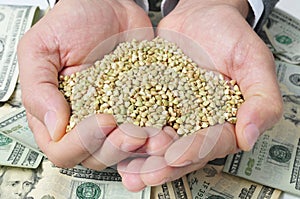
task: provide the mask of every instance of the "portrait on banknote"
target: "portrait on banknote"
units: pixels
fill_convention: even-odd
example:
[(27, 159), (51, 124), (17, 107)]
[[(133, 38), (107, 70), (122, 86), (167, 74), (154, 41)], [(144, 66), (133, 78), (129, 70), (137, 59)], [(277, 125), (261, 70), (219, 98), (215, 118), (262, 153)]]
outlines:
[(284, 114), (284, 119), (289, 121), (293, 123), (295, 126), (300, 127), (300, 96), (294, 95), (283, 95), (283, 100), (285, 105)]
[(41, 178), (40, 173), (41, 175), (41, 170), (39, 169), (34, 169), (36, 170), (30, 169), (11, 167), (1, 166), (0, 169), (0, 198), (3, 199), (34, 199), (31, 197), (27, 197), (30, 192), (35, 188), (35, 186)]

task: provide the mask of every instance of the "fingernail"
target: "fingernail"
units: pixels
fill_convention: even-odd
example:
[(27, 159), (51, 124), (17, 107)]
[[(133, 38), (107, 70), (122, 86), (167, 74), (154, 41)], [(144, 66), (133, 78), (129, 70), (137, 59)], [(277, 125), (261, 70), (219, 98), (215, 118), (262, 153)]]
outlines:
[(45, 114), (44, 118), (44, 122), (47, 128), (52, 139), (54, 139), (54, 134), (57, 124), (57, 120), (56, 113), (53, 111), (49, 111)]
[(252, 123), (247, 125), (244, 132), (245, 136), (246, 139), (250, 147), (252, 148), (260, 135), (260, 132), (256, 125)]
[(167, 126), (163, 128), (163, 131), (167, 134), (173, 139), (175, 140), (179, 139), (179, 137), (175, 130), (174, 129), (174, 128)]
[(141, 146), (132, 145), (134, 144), (123, 143), (122, 145), (121, 143), (120, 149), (124, 152), (131, 152), (139, 148)]
[(161, 182), (160, 182), (156, 184), (152, 185), (153, 186), (158, 186), (166, 183), (171, 181), (171, 178), (169, 177), (164, 178)]
[(188, 160), (182, 163), (177, 164), (173, 164), (170, 166), (178, 167), (182, 167), (187, 166), (192, 164), (192, 161)]

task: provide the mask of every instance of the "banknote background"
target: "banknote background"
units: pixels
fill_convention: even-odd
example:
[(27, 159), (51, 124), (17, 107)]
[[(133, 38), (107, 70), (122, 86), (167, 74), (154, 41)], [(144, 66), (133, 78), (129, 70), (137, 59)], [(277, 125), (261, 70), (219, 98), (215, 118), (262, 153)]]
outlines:
[[(280, 10), (290, 14), (291, 16), (296, 18), (299, 20), (300, 18), (300, 6), (297, 0), (286, 0), (284, 1), (279, 1), (279, 2), (276, 7)], [(299, 94), (297, 90), (295, 85), (293, 86), (289, 83), (285, 77), (285, 82), (281, 82), (281, 87), (287, 92), (288, 90), (291, 91), (289, 88), (293, 87), (294, 91)], [(295, 199), (300, 197), (286, 192), (283, 192), (280, 197), (282, 199)], [(281, 66), (278, 74), (286, 74), (285, 76), (287, 77), (291, 76), (287, 74), (290, 72), (285, 73), (281, 71), (284, 70), (287, 68), (285, 67), (281, 67), (283, 66), (287, 64), (288, 63), (280, 63)], [(297, 64), (295, 68), (298, 72), (294, 71), (295, 74), (299, 74), (299, 64)], [(294, 53), (299, 53), (299, 48), (292, 48)], [(276, 57), (280, 59), (281, 54), (277, 52), (277, 56)], [(298, 30), (289, 30), (292, 32), (298, 32)], [(299, 39), (299, 35), (297, 35), (295, 40)], [(290, 27), (286, 26), (282, 27), (285, 28), (289, 29)], [(274, 46), (270, 45), (270, 49), (273, 49)], [(286, 52), (292, 50), (290, 49), (286, 49), (285, 48)], [(282, 75), (281, 76), (277, 78), (282, 80)], [(292, 24), (296, 20), (291, 20)], [(289, 84), (288, 87), (284, 85)], [(273, 54), (276, 54), (275, 50)], [(270, 42), (265, 42), (270, 44)], [(298, 133), (299, 135), (299, 131), (298, 129)], [(295, 23), (299, 23), (299, 21), (298, 22)], [(273, 34), (276, 35), (276, 34), (277, 33)], [(296, 75), (293, 76), (296, 77)], [(278, 62), (277, 65), (279, 64)]]
[(1, 63), (0, 72), (0, 102), (4, 102), (8, 100), (12, 94), (16, 85), (18, 78), (18, 68), (16, 51), (15, 50), (17, 46), (18, 41), (23, 34), (31, 27), (32, 23), (35, 19), (34, 17), (37, 15), (38, 10), (33, 7), (25, 6), (2, 6), (0, 10), (0, 23), (1, 27), (0, 32), (0, 65)]
[(296, 0), (286, 0), (282, 1), (282, 0), (275, 6), (278, 8), (282, 10), (299, 19), (300, 19), (300, 6), (298, 5), (298, 1)]
[[(125, 190), (120, 181), (121, 179), (115, 169), (109, 169), (99, 172), (83, 168), (79, 166), (71, 169), (64, 169), (55, 167), (52, 163), (47, 160), (37, 147), (35, 143), (30, 130), (27, 125), (24, 110), (20, 101), (20, 90), (17, 82), (12, 95), (8, 101), (0, 103), (0, 166), (0, 177), (2, 167), (13, 168), (28, 167), (39, 176), (35, 184), (27, 195), (33, 198), (106, 198), (199, 198), (282, 198), (287, 199), (300, 197), (284, 193), (280, 195), (281, 190), (292, 192), (287, 188), (290, 183), (282, 179), (291, 178), (291, 172), (295, 175), (299, 172), (297, 167), (292, 167), (300, 161), (295, 154), (298, 154), (298, 144), (295, 138), (292, 143), (287, 140), (294, 138), (292, 136), (300, 137), (299, 130), (295, 129), (293, 125), (283, 125), (279, 127), (290, 133), (283, 139), (281, 134), (279, 139), (269, 139), (274, 143), (284, 140), (285, 148), (292, 154), (289, 156), (292, 160), (287, 163), (281, 163), (283, 166), (281, 170), (276, 167), (272, 167), (273, 172), (260, 181), (257, 176), (253, 179), (246, 180), (247, 176), (240, 175), (236, 176), (223, 172), (225, 161), (224, 159), (212, 161), (202, 169), (194, 172), (176, 181), (168, 183), (155, 187), (148, 187), (143, 191), (136, 193), (131, 193)], [(294, 41), (300, 40), (300, 35), (297, 29), (291, 28), (295, 25), (289, 26), (280, 23), (275, 23), (277, 26), (271, 28), (265, 27), (268, 44), (273, 51), (277, 59), (276, 63), (278, 77), (282, 90), (285, 95), (292, 95), (296, 96), (300, 95), (299, 82), (300, 67), (297, 59), (292, 58), (300, 53), (297, 42), (287, 45), (276, 46), (276, 36), (280, 32), (288, 33), (281, 41), (290, 41), (286, 37)], [(149, 15), (155, 23), (161, 18), (160, 13), (156, 12), (150, 12)], [(39, 1), (34, 2), (28, 1), (30, 5), (37, 3), (43, 8), (44, 12), (49, 8), (45, 6), (45, 2)], [(286, 13), (281, 13), (279, 9), (277, 14), (283, 19), (290, 18)], [(287, 114), (286, 120), (293, 124), (293, 114)], [(270, 165), (278, 165), (278, 161), (267, 158), (266, 162), (274, 163)], [(266, 135), (257, 143), (267, 143)], [(255, 161), (259, 160), (262, 164), (263, 158), (259, 157), (252, 157)], [(295, 24), (300, 23), (296, 20), (288, 20)], [(284, 173), (289, 170), (289, 166), (292, 168), (290, 173)], [(296, 178), (294, 176), (295, 186), (297, 188)], [(226, 163), (228, 165), (230, 161), (230, 156)], [(52, 6), (54, 1), (49, 1)], [(288, 108), (293, 111), (293, 106)], [(289, 31), (284, 32), (282, 28)], [(0, 193), (0, 198), (4, 197)], [(294, 32), (291, 36), (290, 32)], [(14, 172), (22, 172), (17, 170)]]

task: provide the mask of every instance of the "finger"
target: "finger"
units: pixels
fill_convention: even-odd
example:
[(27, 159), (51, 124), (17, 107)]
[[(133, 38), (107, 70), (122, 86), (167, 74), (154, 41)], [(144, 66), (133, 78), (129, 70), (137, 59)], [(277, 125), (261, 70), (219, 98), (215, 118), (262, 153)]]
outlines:
[(125, 160), (119, 163), (117, 167), (118, 171), (122, 178), (122, 182), (126, 189), (130, 190), (128, 191), (136, 192), (141, 190), (145, 188), (146, 186), (140, 177), (140, 170), (143, 165), (145, 161), (145, 158), (134, 158), (136, 159), (129, 160)]
[(153, 127), (144, 127), (145, 131), (147, 132), (148, 136), (149, 137), (145, 146), (140, 150), (138, 151), (144, 151), (149, 155), (163, 155), (167, 149), (174, 141), (174, 140), (178, 139), (178, 135), (174, 129), (170, 127), (167, 126), (162, 129), (155, 128)]
[(162, 184), (169, 180), (168, 174), (172, 173), (171, 172), (172, 168), (166, 165), (164, 158), (160, 156), (151, 156), (147, 158), (138, 158), (130, 160), (126, 160), (118, 164), (118, 171), (122, 177), (122, 183), (128, 190), (133, 191), (139, 191), (143, 189), (147, 185), (154, 186)]
[(213, 159), (217, 158), (224, 157), (228, 154), (236, 152), (238, 150), (234, 130), (234, 126), (226, 122), (225, 124), (213, 126), (206, 129), (201, 130), (197, 132), (181, 138), (176, 141), (170, 146), (165, 154), (165, 160), (169, 166), (178, 167), (182, 167), (193, 164), (197, 164), (202, 162), (205, 163)]
[(106, 139), (101, 147), (91, 155), (93, 157), (89, 157), (81, 163), (89, 168), (96, 169), (103, 168), (103, 165), (107, 166), (111, 166), (133, 155), (135, 155), (135, 151), (142, 147), (146, 142), (148, 137), (147, 133), (143, 128), (136, 126), (132, 124), (121, 124), (118, 128), (113, 131)]
[(179, 167), (179, 168), (168, 166), (166, 162), (163, 157), (159, 156), (151, 156), (146, 159), (139, 159), (127, 160), (118, 164), (118, 171), (122, 177), (122, 183), (128, 190), (133, 191), (138, 191), (142, 190), (146, 186), (157, 186), (177, 179), (181, 177), (190, 172), (200, 168), (206, 164), (202, 164), (204, 163), (190, 165), (185, 167)]
[(146, 159), (146, 160), (140, 170), (140, 177), (146, 186), (147, 185), (152, 186), (156, 186), (172, 180), (173, 178), (168, 174), (171, 174), (173, 170), (174, 171), (172, 167), (168, 166), (167, 163), (163, 157), (164, 156), (151, 156)]
[(77, 125), (75, 127), (70, 133), (76, 133), (80, 139), (82, 145), (90, 154), (94, 153), (97, 149), (99, 149), (102, 143), (106, 138), (117, 126), (116, 122), (113, 116), (109, 114), (96, 114), (86, 118)]
[(27, 111), (41, 122), (47, 126), (47, 130), (55, 141), (59, 140), (65, 132), (69, 117), (69, 107), (61, 92), (58, 89), (58, 74), (60, 63), (58, 49), (55, 42), (47, 37), (43, 38), (39, 36), (44, 35), (48, 35), (51, 31), (45, 26), (38, 34), (36, 28), (32, 28), (21, 40), (18, 47), (18, 59), (20, 71), (20, 80), (22, 92), (22, 97), (23, 103)]
[(47, 158), (51, 161), (56, 165), (60, 167), (72, 167), (78, 164), (88, 157), (96, 150), (101, 146), (106, 136), (116, 128), (112, 115), (101, 114), (92, 116), (84, 120), (80, 123), (71, 131), (64, 136), (60, 141), (56, 142), (52, 141), (49, 135), (45, 129), (46, 127), (37, 119), (29, 115), (29, 123), (31, 127), (35, 133), (35, 138), (42, 151), (46, 154)]
[[(252, 148), (260, 134), (272, 126), (281, 118), (283, 107), (280, 91), (276, 77), (275, 66), (272, 54), (270, 52), (260, 39), (256, 38), (258, 36), (253, 36), (254, 38), (251, 42), (253, 46), (249, 49), (243, 49), (243, 47), (238, 46), (236, 50), (235, 63), (238, 64), (231, 69), (231, 76), (236, 79), (239, 85), (245, 101), (239, 109), (237, 115), (236, 134), (239, 148), (243, 150), (249, 150)], [(240, 55), (242, 57), (246, 57), (245, 60), (239, 60)], [(243, 55), (241, 51), (245, 52), (246, 50), (247, 55)]]
[(102, 162), (97, 158), (96, 158), (93, 156), (89, 156), (89, 157), (82, 161), (81, 160), (81, 165), (87, 168), (92, 169), (98, 171), (100, 171), (108, 167), (107, 164), (106, 164)]

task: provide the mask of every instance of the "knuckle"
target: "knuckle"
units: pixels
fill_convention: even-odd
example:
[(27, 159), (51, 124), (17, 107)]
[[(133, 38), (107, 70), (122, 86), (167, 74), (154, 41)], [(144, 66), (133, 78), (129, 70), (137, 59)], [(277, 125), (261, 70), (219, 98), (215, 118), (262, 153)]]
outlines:
[(47, 157), (56, 167), (65, 168), (70, 168), (75, 166), (76, 164), (76, 163), (70, 160), (68, 160), (62, 157), (56, 156), (52, 154), (51, 155), (49, 154), (48, 153)]

